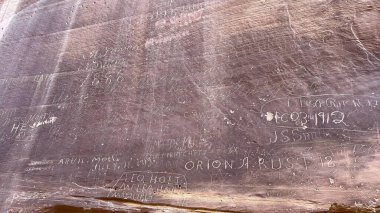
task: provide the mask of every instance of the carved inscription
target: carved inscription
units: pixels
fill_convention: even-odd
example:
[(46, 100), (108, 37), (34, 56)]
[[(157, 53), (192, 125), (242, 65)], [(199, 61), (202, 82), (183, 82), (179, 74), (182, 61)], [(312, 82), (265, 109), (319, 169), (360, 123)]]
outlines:
[[(343, 95), (320, 95), (316, 96), (310, 96), (290, 98), (282, 98), (273, 100), (266, 103), (261, 110), (262, 116), (271, 124), (284, 127), (299, 127), (305, 129), (309, 128), (316, 129), (344, 129), (356, 131), (372, 131), (375, 126), (377, 121), (375, 118), (379, 118), (379, 99), (374, 97)], [(277, 109), (276, 105), (281, 107), (281, 109)]]
[(111, 192), (109, 192), (108, 196), (134, 200), (146, 202), (152, 201), (155, 195), (159, 195), (161, 193), (169, 192), (180, 193), (183, 191), (187, 190), (187, 183), (185, 175), (163, 172), (137, 171), (134, 172), (128, 172), (123, 174), (111, 187)]

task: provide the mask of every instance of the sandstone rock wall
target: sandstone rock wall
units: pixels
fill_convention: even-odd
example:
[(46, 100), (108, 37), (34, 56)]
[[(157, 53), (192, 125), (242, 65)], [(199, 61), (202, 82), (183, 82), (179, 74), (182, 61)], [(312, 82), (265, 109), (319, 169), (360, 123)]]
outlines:
[(192, 211), (259, 212), (319, 212), (328, 210), (333, 202), (374, 211), (379, 204), (380, 98), (380, 30), (379, 1), (370, 0), (79, 0), (5, 0), (0, 2), (0, 210), (4, 212), (63, 211), (69, 212), (79, 208), (122, 212), (145, 211), (188, 212)]

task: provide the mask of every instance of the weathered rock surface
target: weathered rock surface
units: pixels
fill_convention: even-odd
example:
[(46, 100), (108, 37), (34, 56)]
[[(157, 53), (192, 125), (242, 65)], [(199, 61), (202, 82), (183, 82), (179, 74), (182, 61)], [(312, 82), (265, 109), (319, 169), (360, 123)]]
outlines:
[(137, 212), (142, 211), (187, 212), (191, 211), (260, 212), (326, 212), (333, 202), (375, 211), (380, 199), (380, 33), (379, 1), (369, 0), (143, 0), (0, 0), (0, 212), (75, 211), (83, 207), (96, 211)]

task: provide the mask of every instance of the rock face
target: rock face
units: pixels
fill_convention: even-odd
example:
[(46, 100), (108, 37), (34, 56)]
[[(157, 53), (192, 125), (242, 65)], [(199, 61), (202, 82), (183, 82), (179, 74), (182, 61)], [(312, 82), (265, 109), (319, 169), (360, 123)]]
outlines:
[(0, 0), (0, 212), (69, 212), (83, 208), (107, 212), (159, 211), (170, 212), (206, 211), (261, 212), (307, 212), (328, 210), (332, 202), (375, 210), (380, 201), (380, 143), (380, 30), (379, 1), (369, 0), (130, 0)]

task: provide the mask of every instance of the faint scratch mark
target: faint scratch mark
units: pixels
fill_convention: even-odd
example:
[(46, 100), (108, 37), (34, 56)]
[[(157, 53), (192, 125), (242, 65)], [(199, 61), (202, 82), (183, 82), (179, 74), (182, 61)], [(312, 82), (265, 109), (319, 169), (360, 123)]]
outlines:
[(372, 61), (369, 58), (369, 56), (371, 56), (378, 60), (379, 62), (380, 60), (380, 59), (375, 56), (375, 55), (365, 48), (365, 47), (355, 32), (353, 28), (353, 24), (351, 24), (350, 29), (351, 27), (351, 31), (354, 37), (357, 42), (358, 45), (363, 51), (366, 55), (367, 57), (367, 61), (371, 64), (373, 65)]

